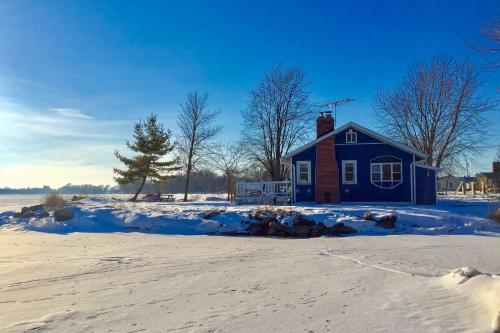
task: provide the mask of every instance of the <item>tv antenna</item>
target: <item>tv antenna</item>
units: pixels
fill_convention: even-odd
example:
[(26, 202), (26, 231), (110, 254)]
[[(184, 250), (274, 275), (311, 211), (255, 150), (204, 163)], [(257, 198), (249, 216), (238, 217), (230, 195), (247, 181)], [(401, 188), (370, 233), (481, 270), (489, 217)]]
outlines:
[(337, 100), (328, 102), (323, 104), (317, 105), (317, 106), (322, 108), (333, 109), (334, 111), (334, 117), (335, 121), (337, 120), (336, 111), (338, 106), (344, 105), (354, 101), (356, 100), (352, 98), (344, 98)]

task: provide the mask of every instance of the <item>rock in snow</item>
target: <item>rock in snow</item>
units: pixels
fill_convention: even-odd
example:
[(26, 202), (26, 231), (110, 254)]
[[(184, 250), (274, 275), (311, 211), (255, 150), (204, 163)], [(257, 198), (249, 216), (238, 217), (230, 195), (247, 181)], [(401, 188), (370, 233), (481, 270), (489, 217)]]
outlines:
[(376, 225), (384, 228), (391, 229), (395, 228), (396, 227), (395, 223), (397, 219), (396, 215), (392, 214), (387, 214), (377, 217), (376, 218)]
[(21, 211), (18, 213), (14, 214), (14, 218), (33, 218), (31, 217), (39, 218), (43, 218), (49, 216), (49, 213), (44, 209), (44, 205), (42, 204), (38, 204), (40, 205), (36, 205), (27, 207), (22, 207)]
[(70, 207), (65, 207), (54, 211), (54, 220), (57, 221), (64, 221), (72, 219), (74, 215), (73, 213), (73, 209)]
[(203, 219), (211, 219), (216, 216), (224, 212), (224, 210), (212, 210), (205, 213), (204, 212)]
[(40, 205), (35, 205), (28, 207), (27, 208), (32, 211), (34, 212), (38, 211), (42, 211), (45, 210), (44, 205), (42, 204), (38, 204)]
[(244, 224), (249, 226), (245, 229), (250, 235), (255, 236), (296, 237), (302, 238), (324, 236), (328, 235), (337, 236), (354, 233), (357, 231), (353, 227), (347, 226), (342, 223), (337, 223), (329, 228), (322, 222), (317, 222), (313, 219), (307, 218), (301, 213), (277, 209), (275, 210), (258, 210), (252, 213), (247, 216), (252, 220)]
[(351, 234), (356, 232), (356, 229), (353, 228), (349, 226), (345, 225), (341, 222), (342, 223), (338, 223), (333, 226), (329, 228), (329, 231), (330, 235), (341, 236), (339, 235), (346, 234)]

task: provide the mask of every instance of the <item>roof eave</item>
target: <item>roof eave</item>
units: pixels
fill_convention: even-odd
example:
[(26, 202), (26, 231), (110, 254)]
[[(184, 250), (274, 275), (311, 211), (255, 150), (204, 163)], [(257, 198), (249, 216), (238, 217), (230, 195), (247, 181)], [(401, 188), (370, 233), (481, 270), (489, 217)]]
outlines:
[(365, 134), (375, 137), (381, 141), (394, 146), (409, 153), (413, 154), (422, 158), (426, 159), (428, 155), (415, 149), (386, 137), (353, 122), (350, 122), (345, 124), (337, 129), (329, 132), (320, 137), (289, 153), (281, 158), (287, 159), (291, 158), (297, 154), (313, 146), (319, 142), (331, 136), (339, 133), (350, 127), (353, 127), (362, 132), (365, 132)]

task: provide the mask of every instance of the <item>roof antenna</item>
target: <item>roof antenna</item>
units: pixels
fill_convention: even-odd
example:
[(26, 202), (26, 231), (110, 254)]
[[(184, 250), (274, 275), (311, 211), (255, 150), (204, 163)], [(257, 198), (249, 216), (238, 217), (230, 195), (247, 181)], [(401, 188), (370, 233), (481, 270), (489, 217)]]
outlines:
[(337, 113), (336, 115), (337, 106), (339, 106), (347, 104), (356, 100), (352, 98), (344, 98), (342, 99), (341, 99), (325, 103), (326, 104), (321, 104), (317, 105), (318, 107), (330, 109), (334, 109), (334, 115), (335, 123), (337, 120)]

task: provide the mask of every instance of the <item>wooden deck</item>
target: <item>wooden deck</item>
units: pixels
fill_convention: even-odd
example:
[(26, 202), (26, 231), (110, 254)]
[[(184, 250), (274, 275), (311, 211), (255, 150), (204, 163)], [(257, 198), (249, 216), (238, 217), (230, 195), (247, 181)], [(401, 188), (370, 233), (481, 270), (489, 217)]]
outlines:
[(236, 189), (235, 202), (238, 204), (250, 203), (257, 204), (275, 204), (280, 205), (289, 204), (291, 200), (291, 181), (271, 181), (267, 182), (236, 182)]

